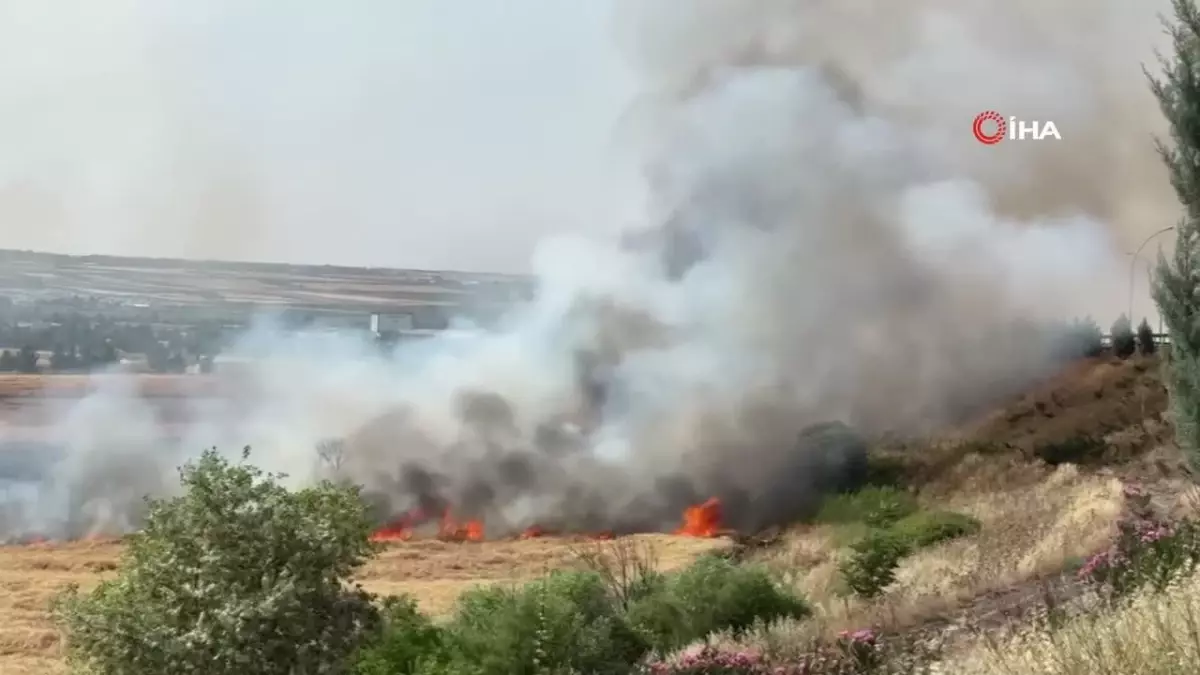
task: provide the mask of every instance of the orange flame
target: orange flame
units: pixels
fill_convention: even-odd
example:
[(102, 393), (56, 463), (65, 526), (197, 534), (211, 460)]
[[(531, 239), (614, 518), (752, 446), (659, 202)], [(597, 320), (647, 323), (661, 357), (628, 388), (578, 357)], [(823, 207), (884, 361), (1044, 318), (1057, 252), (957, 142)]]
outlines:
[(456, 541), (465, 541), (478, 542), (484, 540), (484, 530), (483, 523), (478, 520), (470, 520), (460, 523), (455, 520), (450, 511), (446, 510), (443, 515), (439, 527), (438, 538), (443, 540)]
[(702, 504), (686, 508), (683, 515), (683, 524), (674, 534), (698, 537), (714, 537), (720, 532), (722, 524), (722, 511), (721, 502), (716, 498), (710, 498)]
[(407, 513), (403, 514), (375, 531), (370, 537), (371, 541), (379, 542), (407, 541), (413, 537), (413, 528), (427, 520), (427, 516), (419, 509)]
[(394, 524), (388, 524), (378, 529), (370, 535), (371, 541), (376, 542), (406, 541), (412, 538), (412, 530), (402, 525)]
[[(419, 509), (400, 516), (372, 533), (371, 540), (377, 542), (407, 541), (413, 538), (415, 529), (429, 522), (432, 518), (425, 512)], [(437, 538), (448, 541), (471, 541), (476, 542), (484, 540), (484, 527), (481, 520), (469, 520), (460, 523), (454, 519), (450, 510), (446, 509), (442, 514), (438, 524)]]

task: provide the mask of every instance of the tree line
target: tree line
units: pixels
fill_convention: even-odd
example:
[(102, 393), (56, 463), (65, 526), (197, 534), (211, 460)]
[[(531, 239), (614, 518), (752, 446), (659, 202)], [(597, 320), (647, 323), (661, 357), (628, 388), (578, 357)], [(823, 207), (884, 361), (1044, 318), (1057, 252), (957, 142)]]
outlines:
[[(224, 341), (224, 330), (215, 321), (186, 326), (170, 326), (150, 323), (117, 321), (106, 316), (81, 313), (56, 313), (43, 320), (35, 321), (0, 320), (0, 372), (33, 373), (47, 371), (60, 372), (87, 371), (104, 368), (119, 362), (125, 355), (144, 355), (147, 369), (156, 372), (183, 372), (189, 365), (196, 364), (203, 370), (211, 367), (212, 357), (219, 353)], [(51, 354), (48, 361), (40, 356), (45, 353)]]

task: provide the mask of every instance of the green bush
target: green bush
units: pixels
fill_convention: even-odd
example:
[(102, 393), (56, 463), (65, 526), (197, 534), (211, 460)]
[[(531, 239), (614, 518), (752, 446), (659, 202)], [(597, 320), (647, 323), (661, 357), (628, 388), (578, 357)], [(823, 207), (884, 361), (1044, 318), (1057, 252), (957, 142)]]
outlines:
[(440, 667), (418, 672), (471, 673), (477, 675), (531, 675), (548, 671), (623, 675), (649, 648), (647, 641), (627, 624), (600, 576), (592, 572), (557, 572), (518, 589), (495, 586), (468, 591), (460, 598), (456, 613), (444, 629), (445, 649)]
[(182, 497), (149, 502), (144, 530), (130, 536), (118, 576), (85, 595), (73, 586), (57, 598), (52, 608), (54, 619), (65, 634), (69, 660), (78, 670), (94, 675), (161, 675), (165, 673), (203, 673), (207, 675), (345, 673), (348, 656), (379, 628), (380, 617), (370, 595), (346, 582), (371, 552), (368, 521), (357, 489), (326, 484), (292, 493), (278, 484), (276, 475), (265, 474), (245, 464), (233, 465), (211, 450), (181, 469)]
[(817, 516), (816, 521), (831, 524), (840, 524), (863, 523), (873, 527), (886, 527), (917, 511), (918, 505), (915, 498), (907, 492), (889, 486), (871, 486), (857, 492), (832, 496), (826, 500)]
[(856, 594), (865, 598), (874, 598), (881, 594), (885, 588), (895, 581), (895, 571), (901, 560), (913, 550), (908, 542), (893, 531), (882, 529), (875, 529), (850, 547), (853, 553), (839, 564), (839, 570), (848, 588)]
[(656, 651), (667, 652), (719, 631), (743, 632), (758, 622), (768, 622), (784, 618), (802, 618), (810, 615), (811, 609), (801, 598), (781, 588), (762, 567), (738, 565), (717, 556), (706, 556), (681, 572), (667, 577), (659, 592), (647, 594), (631, 604), (628, 615), (630, 623), (647, 637)]
[(981, 529), (981, 522), (967, 515), (945, 511), (934, 511), (932, 512), (919, 512), (903, 518), (892, 526), (891, 531), (906, 542), (913, 551), (956, 538), (973, 535)]
[(430, 670), (446, 660), (445, 651), (446, 642), (442, 629), (419, 611), (414, 600), (407, 596), (386, 598), (383, 608), (383, 629), (378, 639), (359, 653), (354, 670), (357, 675), (413, 675)]
[[(384, 628), (376, 641), (360, 651), (355, 666), (355, 675), (519, 675), (579, 673), (625, 675), (652, 650), (663, 654), (719, 631), (743, 632), (754, 624), (786, 617), (803, 618), (811, 611), (801, 599), (780, 589), (762, 568), (740, 566), (716, 556), (703, 558), (679, 573), (665, 575), (645, 570), (633, 585), (613, 585), (612, 578), (595, 570), (558, 572), (516, 589), (499, 586), (479, 588), (463, 593), (451, 619), (439, 628), (419, 613), (410, 599), (395, 599), (385, 609)], [(592, 558), (594, 565), (607, 569), (613, 562)], [(633, 550), (614, 545), (614, 555)]]
[(1118, 357), (1124, 359), (1133, 355), (1137, 349), (1137, 341), (1130, 318), (1121, 314), (1111, 327), (1111, 337), (1113, 353)]

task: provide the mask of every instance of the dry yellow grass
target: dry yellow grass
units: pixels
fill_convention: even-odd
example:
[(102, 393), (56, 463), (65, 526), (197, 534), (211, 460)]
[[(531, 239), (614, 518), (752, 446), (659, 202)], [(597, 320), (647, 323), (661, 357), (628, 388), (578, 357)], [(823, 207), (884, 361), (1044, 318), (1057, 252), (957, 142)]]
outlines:
[(1101, 611), (1081, 615), (1055, 630), (1027, 628), (1000, 642), (982, 640), (939, 664), (940, 672), (957, 675), (1023, 675), (1030, 673), (1050, 675), (1191, 675), (1197, 672), (1200, 661), (1200, 574), (1182, 580), (1162, 594), (1147, 593), (1138, 597), (1128, 606), (1116, 611)]
[[(419, 540), (389, 545), (361, 571), (359, 579), (369, 591), (382, 594), (409, 593), (415, 597), (423, 610), (438, 615), (448, 612), (459, 594), (475, 585), (522, 582), (544, 574), (547, 570), (566, 568), (578, 562), (578, 552), (596, 545), (592, 542), (553, 538), (516, 541), (500, 541), (477, 544)], [(0, 547), (0, 672), (4, 675), (51, 675), (64, 672), (58, 634), (49, 621), (48, 607), (53, 595), (72, 582), (87, 590), (116, 572), (121, 552), (121, 544), (80, 542), (76, 543)], [(726, 539), (703, 539), (662, 535), (637, 535), (632, 538), (653, 549), (663, 570), (683, 567), (703, 553), (731, 545)]]
[(829, 632), (866, 626), (906, 626), (941, 615), (982, 594), (1059, 571), (1065, 562), (1093, 553), (1109, 542), (1122, 508), (1121, 485), (1115, 478), (1086, 474), (1067, 464), (1055, 470), (1013, 465), (1005, 473), (996, 471), (996, 459), (967, 457), (956, 479), (962, 488), (935, 505), (970, 514), (980, 521), (983, 529), (976, 535), (921, 551), (900, 563), (895, 584), (873, 603), (844, 597), (839, 585), (838, 562), (845, 553), (845, 541), (834, 527), (821, 526), (794, 533), (787, 545), (771, 554), (766, 562), (785, 574), (814, 604), (823, 630)]

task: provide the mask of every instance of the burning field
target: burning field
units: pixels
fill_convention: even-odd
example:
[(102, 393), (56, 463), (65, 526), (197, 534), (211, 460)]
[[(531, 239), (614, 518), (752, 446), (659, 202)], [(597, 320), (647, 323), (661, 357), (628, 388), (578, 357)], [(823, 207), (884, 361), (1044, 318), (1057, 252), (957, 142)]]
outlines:
[[(483, 521), (477, 519), (457, 520), (450, 510), (443, 511), (440, 516), (419, 510), (402, 515), (388, 522), (372, 534), (372, 540), (378, 542), (410, 541), (422, 531), (441, 541), (458, 542), (483, 542), (486, 538), (486, 531)], [(678, 536), (710, 538), (723, 534), (722, 507), (720, 500), (712, 498), (701, 504), (684, 509), (681, 526), (672, 533)], [(537, 524), (526, 527), (516, 537), (521, 540), (539, 539), (549, 537), (560, 537), (565, 533), (545, 528)], [(576, 538), (596, 540), (612, 540), (616, 535), (611, 529), (577, 534)]]

